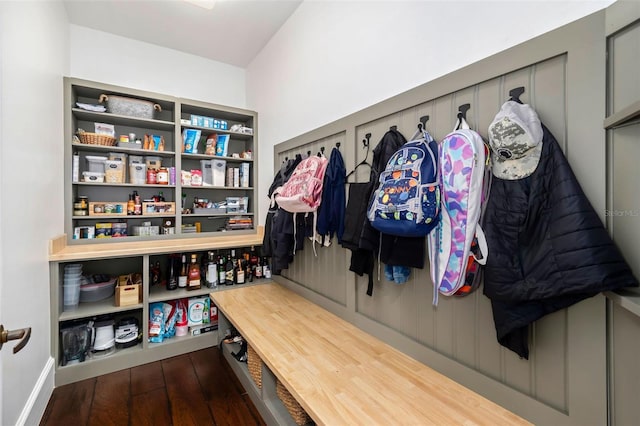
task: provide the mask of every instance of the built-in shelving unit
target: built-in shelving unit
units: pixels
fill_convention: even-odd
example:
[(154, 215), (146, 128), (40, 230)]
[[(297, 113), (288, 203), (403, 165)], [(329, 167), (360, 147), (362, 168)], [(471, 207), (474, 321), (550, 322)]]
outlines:
[[(185, 234), (191, 238), (209, 236), (227, 232), (250, 234), (254, 232), (255, 194), (254, 178), (257, 172), (257, 113), (252, 111), (78, 79), (65, 78), (65, 230), (69, 244), (110, 243), (123, 238), (131, 241), (180, 238)], [(90, 202), (125, 203), (135, 191), (142, 201), (162, 200), (175, 205), (171, 213), (114, 215), (95, 214), (90, 209), (87, 213), (76, 214), (73, 203), (86, 196)], [(83, 182), (83, 173), (95, 166), (86, 157), (103, 157), (109, 160), (123, 158), (124, 172), (120, 181)], [(156, 157), (161, 167), (173, 170), (171, 182), (153, 183), (149, 176), (132, 179), (129, 167), (134, 161), (149, 164), (149, 157)], [(160, 110), (144, 117), (124, 115), (118, 109), (112, 114), (109, 99), (117, 96), (132, 102), (145, 102), (159, 105)], [(77, 138), (79, 129), (95, 134), (96, 122), (114, 126), (116, 142), (114, 146), (91, 144)], [(204, 173), (209, 170), (209, 161), (217, 161), (224, 170), (224, 184), (207, 179), (200, 185), (192, 185), (182, 174), (197, 171)], [(191, 214), (195, 200), (213, 202), (218, 206), (237, 199), (246, 200), (225, 214)], [(147, 149), (120, 141), (120, 136), (127, 137), (132, 133), (142, 141), (146, 135), (162, 138), (164, 145), (161, 149)], [(206, 139), (228, 137), (226, 156), (205, 154)], [(199, 131), (200, 136), (196, 153), (184, 152), (183, 132), (190, 129)], [(114, 223), (120, 228), (126, 223), (126, 236), (108, 238), (109, 225)], [(102, 95), (107, 95), (107, 110), (102, 112), (87, 110), (86, 105), (100, 106)], [(229, 176), (230, 169), (245, 173), (245, 179), (233, 180), (233, 170)], [(198, 116), (212, 119), (203, 126), (194, 121)], [(77, 177), (74, 177), (74, 155), (78, 163)], [(132, 115), (141, 114), (132, 107)], [(107, 238), (91, 239), (106, 234)], [(241, 131), (230, 130), (240, 127)]]

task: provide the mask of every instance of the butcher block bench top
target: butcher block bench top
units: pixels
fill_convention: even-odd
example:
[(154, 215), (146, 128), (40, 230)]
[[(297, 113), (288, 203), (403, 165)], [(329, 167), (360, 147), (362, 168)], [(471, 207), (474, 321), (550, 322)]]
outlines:
[(531, 424), (518, 416), (419, 362), (297, 294), (276, 283), (271, 283), (210, 294), (216, 305), (253, 348), (263, 361), (318, 425), (370, 425), (377, 424), (432, 425), (518, 425)]

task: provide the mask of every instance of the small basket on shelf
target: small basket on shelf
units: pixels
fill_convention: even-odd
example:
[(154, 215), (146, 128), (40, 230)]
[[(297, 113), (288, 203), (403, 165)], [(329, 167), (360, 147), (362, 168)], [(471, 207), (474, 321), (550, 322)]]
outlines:
[(78, 132), (77, 135), (79, 139), (82, 144), (98, 145), (107, 146), (115, 146), (116, 138), (108, 135), (86, 132)]

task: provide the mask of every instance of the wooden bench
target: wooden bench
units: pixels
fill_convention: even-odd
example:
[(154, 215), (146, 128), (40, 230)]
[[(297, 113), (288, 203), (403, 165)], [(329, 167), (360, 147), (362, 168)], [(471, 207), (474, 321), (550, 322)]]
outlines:
[[(276, 283), (270, 283), (210, 294), (220, 311), (222, 321), (228, 320), (242, 335), (272, 372), (285, 386), (314, 421), (319, 425), (394, 424), (427, 425), (472, 425), (517, 425), (530, 424), (525, 420), (406, 355), (315, 304)], [(257, 407), (264, 402), (253, 400)]]

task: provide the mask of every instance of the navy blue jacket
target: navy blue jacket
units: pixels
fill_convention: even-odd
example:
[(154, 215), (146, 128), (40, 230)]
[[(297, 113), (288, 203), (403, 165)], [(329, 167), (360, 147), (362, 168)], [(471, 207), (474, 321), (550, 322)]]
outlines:
[(485, 270), (484, 293), (491, 299), (498, 342), (523, 357), (528, 359), (528, 325), (547, 314), (557, 311), (601, 292), (639, 285), (636, 279), (582, 190), (570, 166), (553, 135), (543, 125), (543, 146), (540, 161), (535, 171), (529, 177), (518, 180), (504, 180), (494, 177), (485, 213), (485, 230), (488, 246), (488, 256)]

